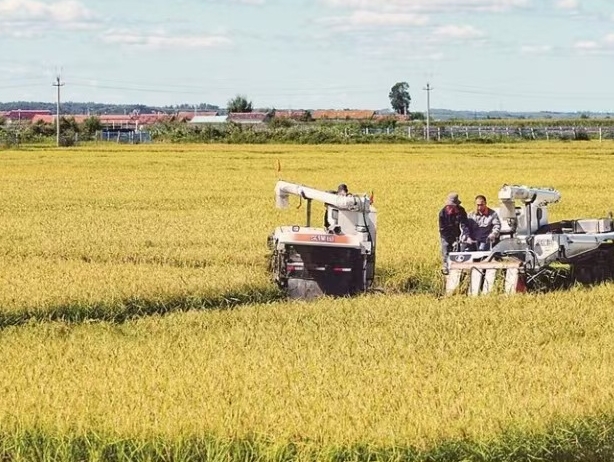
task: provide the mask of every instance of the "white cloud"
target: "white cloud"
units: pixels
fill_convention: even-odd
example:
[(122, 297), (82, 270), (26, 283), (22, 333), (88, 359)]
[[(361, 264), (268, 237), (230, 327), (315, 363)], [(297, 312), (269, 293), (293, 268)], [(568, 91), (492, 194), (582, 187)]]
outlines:
[(550, 53), (553, 49), (551, 45), (526, 45), (521, 47), (521, 52), (524, 54), (545, 54)]
[(610, 55), (614, 50), (614, 33), (609, 33), (611, 34), (606, 35), (599, 40), (589, 40), (579, 41), (573, 44), (573, 48), (577, 51), (582, 53), (593, 54), (593, 55), (598, 54), (605, 54)]
[(51, 29), (78, 30), (92, 29), (98, 26), (96, 15), (77, 0), (61, 0), (53, 2), (46, 2), (35, 0), (0, 0), (0, 35), (21, 39), (40, 37)]
[(579, 1), (577, 0), (557, 0), (555, 4), (555, 6), (559, 9), (570, 10), (574, 10), (578, 9), (579, 5)]
[(222, 3), (220, 4), (229, 3), (237, 4), (252, 5), (264, 5), (266, 2), (266, 0), (205, 0), (206, 2), (213, 3)]
[(485, 34), (481, 31), (472, 26), (468, 25), (448, 25), (439, 27), (434, 31), (434, 35), (441, 38), (460, 39), (466, 40), (479, 38), (484, 37)]
[(140, 47), (154, 49), (161, 49), (212, 48), (231, 44), (232, 42), (228, 37), (220, 35), (171, 35), (164, 33), (141, 34), (128, 31), (110, 31), (102, 36), (102, 40), (106, 43)]
[(386, 11), (430, 12), (451, 11), (489, 11), (494, 12), (529, 6), (530, 0), (419, 0), (319, 0), (324, 4), (333, 7), (346, 8), (375, 9), (375, 8)]
[(428, 23), (428, 17), (424, 15), (410, 14), (397, 14), (364, 10), (357, 10), (347, 16), (342, 16), (323, 18), (320, 22), (345, 30), (369, 27), (408, 26), (421, 26)]
[(405, 14), (380, 13), (363, 10), (358, 10), (351, 14), (348, 19), (350, 24), (360, 26), (381, 26), (418, 25), (425, 25), (428, 21), (428, 17), (423, 15)]
[(579, 41), (574, 44), (574, 48), (577, 50), (592, 51), (600, 49), (601, 47), (599, 43), (595, 41)]
[(20, 21), (42, 21), (60, 23), (68, 23), (92, 20), (95, 15), (80, 2), (76, 0), (61, 0), (49, 3), (36, 0), (0, 0), (0, 21), (6, 22), (15, 20)]

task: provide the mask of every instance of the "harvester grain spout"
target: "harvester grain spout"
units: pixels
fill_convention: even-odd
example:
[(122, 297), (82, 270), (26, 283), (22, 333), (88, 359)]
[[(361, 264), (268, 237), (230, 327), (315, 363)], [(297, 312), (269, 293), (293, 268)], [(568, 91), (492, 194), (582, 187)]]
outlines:
[[(563, 220), (552, 224), (548, 221), (547, 206), (560, 200), (561, 194), (554, 189), (512, 185), (504, 185), (499, 192), (500, 206), (495, 209), (501, 220), (502, 227), (500, 241), (488, 251), (467, 251), (451, 252), (448, 258), (449, 275), (446, 280), (446, 294), (458, 292), (464, 280), (468, 280), (468, 294), (475, 295), (490, 293), (500, 286), (505, 293), (523, 292), (534, 287), (541, 275), (555, 273), (554, 265), (563, 264), (569, 266), (569, 276), (580, 282), (591, 283), (612, 279), (614, 275), (614, 230), (612, 218)], [(505, 282), (497, 284), (500, 279)]]

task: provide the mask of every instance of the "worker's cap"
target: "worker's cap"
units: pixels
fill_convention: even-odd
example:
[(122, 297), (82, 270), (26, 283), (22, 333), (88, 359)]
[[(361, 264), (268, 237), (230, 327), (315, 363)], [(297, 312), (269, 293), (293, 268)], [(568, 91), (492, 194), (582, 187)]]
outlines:
[(446, 205), (460, 205), (461, 203), (458, 193), (457, 193), (451, 192), (453, 193), (449, 193), (446, 200)]
[(343, 191), (347, 193), (348, 192), (348, 188), (346, 184), (345, 183), (340, 183), (337, 189), (337, 192), (339, 192)]

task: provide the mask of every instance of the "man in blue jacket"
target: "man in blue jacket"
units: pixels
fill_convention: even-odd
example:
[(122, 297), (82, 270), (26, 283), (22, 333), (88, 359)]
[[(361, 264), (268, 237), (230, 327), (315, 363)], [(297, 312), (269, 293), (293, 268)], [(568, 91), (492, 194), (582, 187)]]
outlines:
[(439, 213), (439, 229), (442, 258), (442, 273), (445, 275), (449, 274), (447, 261), (449, 252), (455, 250), (455, 246), (459, 243), (461, 234), (468, 235), (469, 233), (466, 210), (461, 206), (461, 202), (457, 193), (452, 192), (448, 195), (444, 206)]

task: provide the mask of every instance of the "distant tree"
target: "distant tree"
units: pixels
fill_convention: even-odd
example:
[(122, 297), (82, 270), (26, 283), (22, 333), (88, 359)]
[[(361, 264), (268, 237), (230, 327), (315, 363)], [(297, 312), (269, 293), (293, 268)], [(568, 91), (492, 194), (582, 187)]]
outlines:
[(299, 116), (299, 121), (304, 122), (309, 122), (313, 121), (313, 119), (311, 111), (307, 110), (306, 109), (300, 117)]
[(29, 136), (40, 137), (52, 136), (55, 132), (56, 133), (54, 128), (55, 124), (48, 124), (40, 120), (35, 123), (29, 125), (26, 131)]
[(406, 82), (399, 82), (393, 85), (389, 93), (389, 98), (391, 103), (391, 107), (399, 114), (403, 114), (405, 115), (409, 114), (409, 107), (411, 100), (409, 92), (409, 84)]
[(236, 95), (233, 99), (229, 100), (227, 104), (227, 108), (228, 112), (233, 113), (241, 113), (252, 112), (253, 110), (252, 102), (247, 100), (247, 97), (243, 95)]
[(67, 117), (61, 116), (60, 119), (60, 130), (63, 131), (69, 131), (73, 133), (78, 133), (80, 132), (80, 128), (74, 117), (69, 116)]
[(283, 118), (275, 117), (270, 120), (269, 125), (272, 128), (289, 128), (293, 126), (294, 124), (292, 120), (288, 118)]
[(411, 119), (414, 120), (426, 120), (426, 117), (424, 113), (420, 112), (412, 112), (411, 115)]
[(102, 129), (102, 124), (100, 118), (95, 116), (92, 116), (87, 118), (82, 122), (81, 127), (81, 131), (83, 135), (87, 138), (92, 139), (96, 134), (96, 132)]

